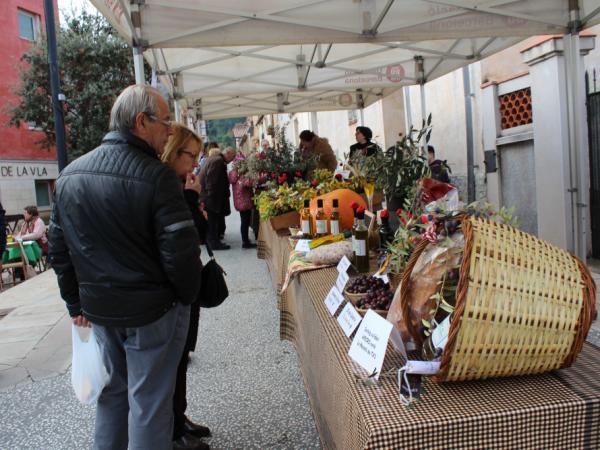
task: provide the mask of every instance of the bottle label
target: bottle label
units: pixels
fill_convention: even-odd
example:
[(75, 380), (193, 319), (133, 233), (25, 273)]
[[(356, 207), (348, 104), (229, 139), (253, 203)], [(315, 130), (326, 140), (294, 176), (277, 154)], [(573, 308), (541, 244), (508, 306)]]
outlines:
[(366, 250), (366, 240), (359, 240), (354, 238), (356, 237), (353, 237), (353, 250), (356, 256), (365, 256), (367, 255)]
[(310, 221), (308, 220), (302, 220), (301, 228), (303, 234), (310, 234)]
[(335, 220), (331, 221), (330, 222), (330, 230), (331, 234), (339, 234), (340, 232), (339, 225), (339, 221)]
[(327, 221), (325, 220), (316, 220), (316, 232), (319, 234), (327, 234)]

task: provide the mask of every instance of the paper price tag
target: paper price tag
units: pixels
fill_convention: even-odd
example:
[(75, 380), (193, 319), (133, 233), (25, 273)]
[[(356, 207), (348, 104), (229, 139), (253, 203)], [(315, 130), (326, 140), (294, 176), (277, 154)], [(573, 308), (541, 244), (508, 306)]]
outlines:
[(336, 281), (336, 286), (340, 292), (344, 292), (343, 291), (349, 279), (347, 272), (340, 272)]
[(389, 322), (371, 310), (368, 310), (364, 318), (361, 323), (349, 349), (348, 355), (370, 374), (374, 374), (374, 378), (378, 379), (380, 374), (384, 359), (389, 338), (393, 325)]
[(310, 252), (311, 249), (310, 249), (309, 245), (311, 241), (306, 239), (299, 239), (295, 247), (295, 251), (302, 252)]
[(337, 310), (339, 306), (344, 300), (343, 296), (337, 288), (336, 286), (333, 286), (325, 299), (325, 304), (329, 312), (333, 316)]
[(361, 322), (362, 318), (351, 303), (347, 303), (338, 317), (337, 320), (345, 334), (348, 338), (351, 335)]
[(346, 272), (351, 265), (351, 263), (349, 259), (344, 255), (337, 265), (337, 269), (339, 273)]
[(440, 366), (440, 361), (428, 361), (408, 360), (405, 365), (407, 375), (408, 374), (433, 375), (437, 374), (439, 370)]
[(372, 276), (375, 278), (379, 278), (383, 280), (385, 282), (383, 283), (389, 284), (389, 279), (388, 275), (384, 273), (385, 274), (379, 274), (379, 273)]

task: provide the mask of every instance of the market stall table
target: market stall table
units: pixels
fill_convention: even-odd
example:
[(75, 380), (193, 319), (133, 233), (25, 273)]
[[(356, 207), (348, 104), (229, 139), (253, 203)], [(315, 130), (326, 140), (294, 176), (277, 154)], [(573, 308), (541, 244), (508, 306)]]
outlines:
[[(354, 449), (395, 448), (470, 448), (520, 448), (600, 448), (600, 349), (587, 343), (576, 362), (571, 368), (540, 375), (471, 382), (437, 384), (425, 380), (423, 397), (408, 408), (400, 404), (395, 369), (402, 364), (400, 356), (389, 346), (379, 386), (367, 386), (356, 376), (355, 365), (347, 355), (351, 340), (344, 335), (336, 320), (328, 312), (323, 301), (338, 275), (335, 267), (301, 274), (279, 298), (281, 338), (290, 340), (296, 347), (306, 388), (324, 448)], [(290, 248), (288, 237), (278, 234), (263, 221), (260, 230), (260, 256), (266, 258), (276, 290), (281, 285)]]
[[(42, 256), (42, 251), (39, 245), (36, 241), (23, 241), (22, 243), (25, 254), (26, 255), (30, 265), (35, 265)], [(20, 260), (21, 256), (21, 252), (20, 247), (16, 241), (12, 243), (7, 243), (6, 248), (2, 256), (2, 264), (4, 264), (18, 260)]]

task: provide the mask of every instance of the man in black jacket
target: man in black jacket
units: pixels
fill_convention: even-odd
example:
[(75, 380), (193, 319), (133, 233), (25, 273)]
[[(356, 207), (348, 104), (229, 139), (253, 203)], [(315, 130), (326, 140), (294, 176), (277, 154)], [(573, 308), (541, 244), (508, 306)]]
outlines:
[(172, 449), (173, 395), (176, 369), (183, 350), (189, 322), (190, 305), (197, 297), (200, 278), (199, 239), (175, 172), (159, 161), (170, 131), (168, 104), (154, 88), (136, 85), (126, 88), (117, 99), (111, 111), (110, 130), (99, 147), (76, 160), (63, 170), (56, 183), (55, 200), (50, 226), (49, 258), (57, 275), (60, 291), (75, 325), (88, 326), (92, 323), (110, 379), (98, 399), (94, 449)]
[(220, 240), (220, 232), (224, 231), (225, 217), (230, 214), (230, 187), (227, 172), (227, 164), (234, 160), (236, 155), (236, 151), (230, 147), (222, 151), (224, 153), (211, 156), (207, 159), (199, 175), (200, 179), (201, 187), (200, 199), (204, 204), (208, 217), (208, 225), (207, 242), (213, 250), (226, 250), (231, 247)]

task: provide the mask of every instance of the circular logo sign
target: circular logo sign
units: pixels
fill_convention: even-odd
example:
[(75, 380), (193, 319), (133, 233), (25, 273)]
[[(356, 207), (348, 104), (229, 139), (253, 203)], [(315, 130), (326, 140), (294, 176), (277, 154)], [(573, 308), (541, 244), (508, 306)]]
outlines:
[(348, 93), (344, 93), (339, 96), (338, 101), (340, 105), (340, 106), (345, 107), (351, 106), (353, 102), (353, 98), (352, 95)]
[(395, 83), (399, 82), (403, 80), (405, 76), (405, 71), (402, 65), (390, 65), (392, 66), (387, 66), (386, 71), (386, 78), (391, 82)]

